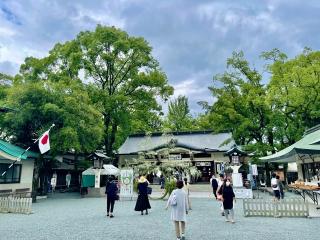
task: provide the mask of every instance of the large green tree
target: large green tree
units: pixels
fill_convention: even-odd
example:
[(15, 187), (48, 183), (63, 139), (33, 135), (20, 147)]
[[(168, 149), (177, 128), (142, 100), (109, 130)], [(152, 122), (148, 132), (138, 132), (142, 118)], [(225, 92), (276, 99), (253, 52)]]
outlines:
[(168, 112), (166, 122), (164, 127), (173, 131), (180, 131), (191, 130), (192, 126), (192, 120), (193, 122), (192, 116), (191, 116), (188, 102), (188, 98), (184, 96), (178, 96), (177, 98), (169, 102), (168, 107)]
[(306, 48), (303, 53), (292, 59), (288, 59), (286, 55), (277, 49), (262, 54), (266, 60), (272, 61), (268, 66), (268, 70), (270, 71), (271, 77), (267, 90), (268, 99), (268, 103), (272, 106), (274, 119), (272, 119), (276, 137), (281, 143), (281, 148), (290, 145), (300, 139), (306, 129), (314, 126), (320, 123), (320, 52), (311, 50)]
[(42, 59), (28, 58), (21, 69), (21, 74), (26, 78), (45, 80), (50, 79), (58, 81), (62, 79), (70, 79), (70, 81), (77, 81), (81, 80), (88, 83), (88, 92), (97, 109), (103, 116), (105, 130), (104, 135), (104, 145), (108, 155), (112, 155), (116, 148), (117, 138), (124, 138), (138, 124), (132, 124), (134, 120), (139, 123), (139, 112), (150, 116), (156, 112), (160, 112), (161, 107), (157, 101), (157, 97), (166, 100), (173, 92), (173, 88), (169, 86), (165, 75), (161, 70), (158, 63), (152, 56), (152, 49), (145, 39), (138, 37), (132, 37), (122, 30), (111, 27), (106, 27), (98, 25), (94, 32), (88, 31), (79, 33), (75, 39), (63, 44), (57, 44), (50, 52), (48, 57)]
[(250, 66), (242, 52), (234, 53), (232, 57), (227, 60), (228, 66), (228, 71), (214, 77), (214, 85), (210, 88), (214, 97), (218, 100), (211, 106), (203, 105), (207, 111), (207, 114), (201, 116), (202, 119), (208, 120), (216, 131), (231, 131), (236, 142), (242, 145), (246, 145), (248, 149), (254, 151), (257, 156), (266, 155), (268, 151), (275, 152), (294, 143), (300, 139), (306, 129), (320, 123), (320, 107), (319, 103), (320, 89), (320, 52), (305, 49), (304, 52), (293, 59), (288, 59), (286, 55), (277, 49), (274, 49), (268, 52), (263, 52), (261, 56), (267, 61), (267, 69), (270, 74), (270, 81), (266, 84), (262, 84), (262, 74)]
[[(38, 151), (37, 144), (32, 143), (37, 138), (54, 123), (56, 126), (50, 133), (50, 142), (51, 147), (50, 154), (53, 157), (60, 153), (64, 153), (68, 151), (74, 151), (75, 157), (81, 154), (87, 154), (93, 151), (98, 147), (102, 140), (104, 128), (101, 114), (95, 109), (83, 85), (79, 82), (69, 82), (67, 83), (63, 81), (55, 82), (48, 80), (46, 82), (40, 81), (31, 81), (19, 78), (19, 81), (14, 81), (12, 86), (8, 89), (5, 101), (5, 105), (14, 110), (1, 114), (2, 118), (0, 124), (2, 131), (2, 137), (6, 137), (12, 142), (24, 148), (31, 147), (31, 150)], [(33, 180), (33, 192), (37, 191), (39, 176), (40, 171), (47, 172), (55, 161), (43, 159), (41, 155), (35, 162), (35, 166)], [(46, 185), (46, 181), (42, 184)]]
[(234, 52), (231, 58), (227, 60), (229, 71), (214, 77), (214, 85), (210, 87), (213, 95), (217, 100), (213, 105), (210, 112), (212, 124), (215, 131), (228, 131), (232, 132), (234, 140), (239, 144), (244, 145), (251, 146), (256, 153), (264, 155), (269, 150), (273, 151), (274, 141), (272, 126), (270, 126), (271, 108), (267, 103), (266, 98), (266, 91), (265, 86), (261, 83), (262, 79), (262, 75), (255, 69), (251, 67), (245, 58), (242, 52)]

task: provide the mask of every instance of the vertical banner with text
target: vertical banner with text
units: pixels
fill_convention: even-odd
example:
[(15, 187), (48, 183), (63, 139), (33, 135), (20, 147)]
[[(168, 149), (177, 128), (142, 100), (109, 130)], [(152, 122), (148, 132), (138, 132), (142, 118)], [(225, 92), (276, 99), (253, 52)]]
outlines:
[(96, 169), (94, 170), (95, 172), (95, 188), (100, 188), (100, 169)]
[(120, 178), (121, 182), (120, 189), (120, 197), (133, 197), (133, 180), (134, 176), (133, 173), (133, 169), (123, 169), (121, 170), (120, 171)]

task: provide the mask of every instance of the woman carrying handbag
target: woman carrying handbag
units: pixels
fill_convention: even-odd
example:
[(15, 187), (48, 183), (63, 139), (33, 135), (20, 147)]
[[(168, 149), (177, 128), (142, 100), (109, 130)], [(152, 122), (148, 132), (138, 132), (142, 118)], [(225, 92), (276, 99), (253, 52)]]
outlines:
[(148, 192), (150, 189), (148, 190), (148, 183), (147, 179), (143, 176), (141, 176), (138, 181), (138, 196), (135, 208), (135, 211), (140, 211), (142, 216), (144, 214), (143, 211), (145, 211), (145, 214), (148, 215), (148, 209), (152, 209), (151, 208), (148, 197)]

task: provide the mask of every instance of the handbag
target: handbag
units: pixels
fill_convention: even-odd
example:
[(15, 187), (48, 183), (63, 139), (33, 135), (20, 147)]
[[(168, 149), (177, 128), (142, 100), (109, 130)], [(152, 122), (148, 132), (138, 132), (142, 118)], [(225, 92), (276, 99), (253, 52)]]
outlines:
[(175, 193), (173, 193), (170, 199), (170, 205), (172, 206), (176, 206), (177, 205), (177, 201)]
[(118, 194), (115, 195), (115, 200), (119, 200), (120, 198)]
[(152, 188), (151, 187), (147, 187), (147, 194), (150, 195), (152, 194)]

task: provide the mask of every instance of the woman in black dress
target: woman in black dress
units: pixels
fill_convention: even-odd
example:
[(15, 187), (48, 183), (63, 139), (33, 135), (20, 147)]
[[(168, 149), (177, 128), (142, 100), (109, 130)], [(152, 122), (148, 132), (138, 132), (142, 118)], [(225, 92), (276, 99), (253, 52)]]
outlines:
[[(220, 187), (219, 194), (222, 195), (223, 206), (224, 208), (224, 213), (226, 218), (226, 222), (229, 222), (234, 223), (234, 216), (233, 203), (235, 200), (235, 196), (231, 183), (230, 179), (225, 179), (223, 185)], [(230, 214), (230, 218), (229, 220), (229, 216)]]
[(143, 176), (142, 175), (138, 181), (138, 196), (135, 208), (135, 211), (141, 211), (141, 215), (143, 215), (143, 211), (145, 210), (146, 211), (146, 215), (148, 215), (148, 209), (152, 209), (151, 208), (148, 197), (148, 183), (147, 179)]
[(116, 184), (113, 180), (112, 178), (108, 178), (106, 185), (106, 190), (105, 192), (107, 196), (107, 216), (111, 216), (109, 217), (112, 218), (114, 217), (113, 212), (115, 201), (117, 198), (118, 188)]

